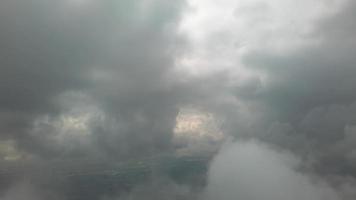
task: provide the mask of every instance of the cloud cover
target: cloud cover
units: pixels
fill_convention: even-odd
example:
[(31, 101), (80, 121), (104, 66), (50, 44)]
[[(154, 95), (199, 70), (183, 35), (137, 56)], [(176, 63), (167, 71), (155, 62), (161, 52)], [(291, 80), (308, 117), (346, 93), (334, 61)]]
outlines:
[[(69, 156), (70, 152), (64, 152), (78, 145), (89, 143), (93, 148), (98, 147), (107, 154), (111, 152), (121, 152), (126, 155), (131, 151), (140, 151), (136, 154), (167, 148), (171, 131), (175, 118), (178, 100), (174, 97), (180, 90), (174, 89), (176, 80), (168, 74), (172, 67), (179, 37), (175, 34), (175, 25), (179, 17), (179, 10), (183, 3), (178, 1), (172, 4), (155, 1), (83, 1), (66, 1), (60, 2), (36, 0), (32, 2), (24, 1), (1, 1), (1, 23), (3, 31), (0, 39), (2, 43), (1, 62), (1, 135), (3, 139), (15, 140), (20, 148), (40, 156)], [(82, 129), (87, 129), (84, 137), (84, 141), (78, 141), (70, 147), (66, 143), (76, 139), (78, 124), (82, 124)], [(120, 141), (125, 140), (120, 146), (115, 143)], [(116, 148), (126, 145), (122, 150)], [(85, 138), (90, 135), (89, 142)], [(55, 123), (61, 124), (56, 128)], [(74, 137), (67, 140), (66, 137)]]
[[(0, 130), (0, 163), (28, 161), (43, 166), (53, 166), (55, 162), (113, 162), (159, 155), (163, 152), (176, 153), (183, 149), (186, 154), (205, 151), (210, 152), (221, 144), (208, 138), (214, 135), (239, 139), (253, 138), (289, 151), (300, 159), (298, 166), (314, 176), (320, 177), (336, 191), (343, 193), (340, 198), (352, 199), (356, 173), (355, 139), (356, 79), (356, 63), (353, 53), (355, 49), (355, 14), (356, 4), (350, 0), (322, 0), (310, 1), (274, 0), (232, 1), (194, 0), (167, 2), (162, 0), (104, 1), (83, 0), (48, 1), (2, 0), (0, 4)], [(192, 135), (176, 143), (175, 129), (181, 112), (191, 108), (218, 121), (211, 130), (187, 130), (185, 134)], [(242, 144), (247, 148), (249, 153), (267, 151), (266, 156), (277, 160), (269, 165), (272, 170), (283, 169), (288, 175), (279, 182), (299, 181), (316, 188), (305, 175), (295, 171), (280, 159), (281, 155), (258, 145)], [(223, 150), (211, 165), (211, 182), (220, 180), (226, 175), (220, 173), (219, 159), (231, 159)], [(237, 164), (226, 170), (231, 173), (243, 166)], [(322, 198), (312, 190), (310, 198), (315, 199)], [(242, 158), (242, 163), (260, 154)], [(193, 134), (208, 132), (200, 138)]]
[(306, 200), (310, 199), (317, 200), (326, 199), (335, 200), (339, 199), (336, 192), (329, 186), (324, 183), (321, 183), (317, 180), (313, 180), (307, 175), (297, 171), (298, 159), (292, 155), (285, 152), (279, 152), (264, 144), (254, 141), (243, 141), (229, 144), (225, 146), (219, 154), (212, 162), (209, 174), (209, 182), (205, 194), (205, 199), (223, 199), (228, 200), (232, 199), (261, 200), (263, 199), (268, 200)]

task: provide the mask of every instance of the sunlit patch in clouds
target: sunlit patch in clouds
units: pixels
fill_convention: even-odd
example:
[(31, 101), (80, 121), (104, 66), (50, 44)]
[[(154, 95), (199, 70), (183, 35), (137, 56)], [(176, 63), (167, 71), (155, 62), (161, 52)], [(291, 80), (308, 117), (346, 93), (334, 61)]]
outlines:
[(221, 137), (222, 133), (219, 131), (217, 122), (213, 115), (210, 113), (205, 113), (194, 110), (188, 109), (190, 110), (182, 109), (178, 115), (176, 119), (176, 125), (174, 129), (174, 132), (178, 135), (191, 135), (195, 136), (200, 137), (208, 135), (212, 137), (217, 139)]
[(221, 122), (211, 113), (199, 111), (200, 110), (189, 108), (182, 108), (176, 118), (176, 124), (174, 130), (174, 136), (173, 141), (178, 147), (178, 153), (184, 154), (189, 153), (197, 153), (205, 151), (215, 151), (219, 146), (224, 139), (224, 135), (221, 129)]
[(17, 160), (24, 159), (28, 156), (26, 153), (22, 152), (19, 151), (16, 146), (14, 141), (12, 140), (3, 140), (1, 141), (0, 142), (0, 162), (1, 160), (8, 161), (15, 161)]
[(61, 133), (59, 135), (67, 134), (78, 135), (85, 135), (89, 134), (90, 129), (89, 131), (88, 123), (89, 123), (92, 116), (90, 113), (83, 113), (79, 114), (69, 114), (63, 115), (55, 119), (50, 119), (50, 118), (46, 116), (39, 120), (37, 122), (38, 125), (43, 124), (49, 124), (54, 127), (55, 127), (57, 133)]
[(36, 137), (43, 137), (43, 140), (47, 141), (48, 144), (52, 144), (56, 146), (57, 150), (59, 150), (63, 148), (68, 150), (74, 148), (78, 147), (83, 145), (86, 146), (90, 144), (90, 135), (91, 131), (89, 126), (90, 122), (94, 117), (94, 115), (89, 113), (69, 113), (56, 117), (52, 118), (48, 116), (41, 117), (35, 121), (34, 125), (34, 129), (32, 134)]

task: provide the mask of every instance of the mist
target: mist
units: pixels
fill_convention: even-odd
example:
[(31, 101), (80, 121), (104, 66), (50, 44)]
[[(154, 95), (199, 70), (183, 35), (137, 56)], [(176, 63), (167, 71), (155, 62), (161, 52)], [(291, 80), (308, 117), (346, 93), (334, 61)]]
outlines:
[(94, 200), (141, 199), (228, 200), (232, 199), (253, 200), (350, 200), (356, 198), (356, 55), (356, 3), (352, 0), (180, 0), (173, 1), (155, 0), (0, 0), (0, 200), (15, 199)]
[(213, 160), (210, 166), (208, 177), (208, 184), (204, 195), (204, 199), (218, 199), (231, 200), (235, 199), (256, 200), (323, 200), (339, 200), (337, 192), (320, 177), (314, 177), (309, 174), (304, 173), (300, 170), (301, 162), (297, 157), (290, 153), (282, 150), (278, 150), (260, 142), (256, 141), (241, 141), (227, 144), (223, 147), (221, 151)]

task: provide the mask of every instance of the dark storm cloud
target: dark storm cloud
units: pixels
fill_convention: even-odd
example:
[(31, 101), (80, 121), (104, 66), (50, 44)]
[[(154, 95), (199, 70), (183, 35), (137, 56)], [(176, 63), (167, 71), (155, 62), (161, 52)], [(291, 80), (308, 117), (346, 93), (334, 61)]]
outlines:
[[(3, 0), (0, 4), (0, 138), (0, 162), (5, 164), (7, 159), (31, 160), (28, 165), (43, 169), (44, 178), (39, 178), (28, 168), (30, 179), (34, 179), (33, 185), (20, 184), (2, 195), (6, 199), (48, 195), (41, 184), (45, 183), (54, 188), (55, 197), (63, 189), (61, 183), (55, 184), (51, 178), (51, 169), (65, 164), (69, 171), (85, 171), (93, 165), (87, 163), (103, 163), (109, 165), (118, 161), (175, 152), (172, 139), (176, 118), (181, 108), (190, 107), (210, 114), (219, 121), (218, 132), (237, 138), (257, 138), (277, 148), (272, 150), (262, 144), (236, 143), (247, 148), (247, 153), (258, 152), (250, 157), (243, 155), (244, 148), (233, 147), (229, 156), (223, 150), (213, 162), (209, 180), (219, 187), (208, 185), (207, 191), (226, 187), (222, 183), (240, 167), (239, 162), (235, 166), (226, 166), (227, 161), (232, 160), (237, 152), (249, 173), (250, 165), (258, 174), (261, 167), (247, 162), (262, 158), (272, 171), (285, 170), (287, 178), (280, 181), (292, 185), (297, 184), (298, 191), (304, 191), (303, 182), (311, 187), (310, 195), (302, 198), (315, 197), (322, 200), (325, 187), (316, 186), (307, 178), (323, 175), (322, 181), (332, 185), (325, 188), (332, 193), (341, 193), (341, 199), (352, 199), (356, 173), (356, 138), (356, 81), (355, 38), (355, 3), (350, 1), (337, 12), (317, 21), (311, 32), (305, 36), (310, 43), (283, 51), (276, 51), (266, 46), (249, 49), (249, 42), (240, 47), (247, 48), (239, 62), (232, 58), (232, 63), (245, 66), (241, 75), (233, 69), (219, 70), (195, 76), (176, 70), (177, 59), (186, 53), (194, 57), (194, 47), (178, 31), (182, 13), (186, 5), (183, 1), (168, 2), (163, 0), (104, 1), (83, 0), (45, 1)], [(198, 199), (199, 194), (190, 191), (184, 186), (170, 182), (157, 182), (154, 177), (150, 184), (134, 187), (133, 192), (117, 199), (168, 198)], [(247, 17), (251, 14), (261, 15), (261, 27), (254, 29), (263, 32), (270, 21), (262, 20), (264, 15), (273, 15), (273, 11), (261, 12), (269, 8), (268, 4), (243, 10)], [(286, 149), (301, 158), (297, 166), (284, 163), (284, 155), (278, 149)], [(228, 43), (230, 34), (214, 34), (215, 40), (204, 47), (224, 46)], [(220, 65), (220, 48), (208, 52), (208, 65)], [(262, 191), (265, 186), (259, 184), (259, 178), (247, 177), (242, 173), (237, 175), (253, 181)], [(236, 193), (228, 191), (222, 196), (233, 200)], [(270, 23), (279, 27), (275, 34), (289, 34), (290, 29), (280, 32), (279, 24)], [(162, 187), (171, 193), (156, 197)], [(272, 200), (275, 196), (276, 189), (267, 192)], [(222, 60), (236, 54), (227, 51)], [(251, 77), (244, 77), (243, 71), (251, 72)], [(263, 170), (262, 174), (271, 179), (275, 179)], [(199, 58), (191, 62), (200, 65)], [(108, 166), (98, 166), (99, 171)], [(234, 183), (236, 175), (230, 179)], [(268, 158), (276, 160), (272, 163)]]
[[(184, 186), (177, 185), (171, 180), (158, 186), (154, 183), (136, 187), (124, 182), (107, 186), (108, 181), (115, 180), (116, 176), (108, 179), (101, 175), (88, 175), (94, 182), (104, 177), (104, 182), (95, 184), (95, 190), (89, 192), (85, 187), (87, 183), (74, 183), (86, 179), (87, 175), (70, 176), (94, 170), (94, 174), (110, 169), (117, 170), (116, 161), (130, 160), (175, 152), (171, 140), (179, 108), (187, 104), (195, 104), (210, 95), (209, 86), (220, 87), (212, 76), (212, 83), (206, 84), (205, 79), (193, 79), (180, 72), (175, 71), (175, 60), (184, 46), (184, 38), (177, 33), (177, 28), (184, 2), (146, 1), (116, 1), (112, 0), (96, 1), (88, 0), (80, 1), (13, 1), (7, 0), (0, 3), (1, 48), (0, 55), (0, 156), (1, 171), (0, 176), (4, 183), (0, 188), (0, 199), (87, 199), (88, 195), (93, 199), (117, 194), (121, 200), (120, 191), (115, 191), (109, 187), (122, 191), (126, 189), (128, 198), (169, 198), (173, 196), (185, 196), (196, 195)], [(162, 185), (167, 186), (165, 196), (157, 196), (156, 191), (161, 189)], [(149, 177), (153, 182), (157, 177)], [(130, 187), (137, 188), (129, 192)], [(23, 184), (23, 179), (30, 181)], [(124, 184), (121, 188), (117, 184)], [(72, 193), (80, 197), (71, 196)]]
[[(59, 142), (55, 139), (59, 134), (53, 123), (76, 104), (65, 98), (67, 92), (74, 96), (82, 94), (91, 100), (88, 106), (97, 107), (102, 113), (103, 121), (90, 123), (90, 144), (107, 153), (117, 156), (121, 153), (127, 155), (145, 153), (159, 149), (169, 149), (169, 142), (177, 111), (177, 102), (174, 88), (175, 77), (168, 77), (173, 66), (174, 56), (178, 51), (179, 38), (176, 33), (176, 27), (183, 2), (179, 1), (172, 3), (160, 1), (60, 1), (5, 1), (0, 2), (2, 31), (0, 37), (1, 46), (0, 97), (1, 135), (2, 139), (14, 139), (20, 147), (37, 155), (53, 156), (70, 154), (67, 144)], [(46, 122), (34, 123), (43, 117), (48, 118)], [(82, 112), (92, 112), (84, 106)], [(84, 97), (82, 103), (88, 103)], [(81, 151), (87, 151), (88, 146)]]

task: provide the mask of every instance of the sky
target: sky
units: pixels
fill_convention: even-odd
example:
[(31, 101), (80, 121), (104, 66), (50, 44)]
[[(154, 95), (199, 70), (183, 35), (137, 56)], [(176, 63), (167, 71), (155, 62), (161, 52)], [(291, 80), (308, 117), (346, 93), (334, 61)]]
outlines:
[[(20, 173), (27, 174), (31, 167), (46, 169), (55, 167), (57, 163), (69, 163), (85, 168), (87, 162), (108, 164), (164, 155), (185, 156), (212, 156), (207, 175), (207, 183), (200, 192), (191, 191), (189, 186), (176, 183), (172, 180), (157, 178), (146, 184), (135, 187), (129, 194), (113, 197), (102, 197), (98, 200), (176, 199), (175, 194), (186, 199), (301, 200), (347, 200), (356, 198), (356, 58), (356, 2), (352, 0), (184, 0), (167, 1), (163, 0), (1, 0), (0, 8), (0, 166), (32, 166)], [(42, 185), (48, 182), (46, 174), (43, 179), (10, 179), (10, 183), (0, 184), (0, 200), (47, 199), (70, 200), (59, 190), (50, 190)], [(157, 190), (167, 190), (170, 195), (157, 195)]]

